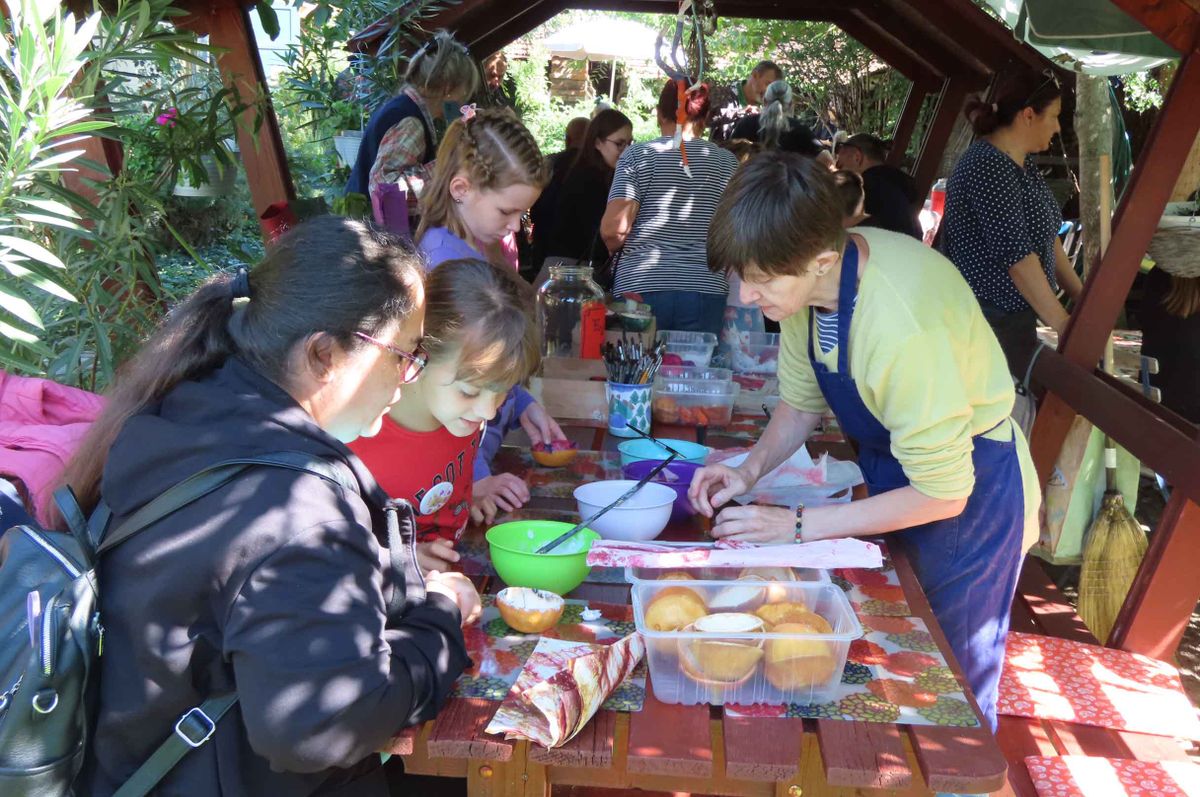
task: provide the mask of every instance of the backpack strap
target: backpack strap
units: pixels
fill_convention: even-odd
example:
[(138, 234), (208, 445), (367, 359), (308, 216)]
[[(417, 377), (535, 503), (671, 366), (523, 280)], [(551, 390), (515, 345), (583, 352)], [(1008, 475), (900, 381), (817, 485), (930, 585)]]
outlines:
[(95, 548), (89, 535), (90, 528), (89, 523), (79, 505), (78, 500), (72, 489), (69, 485), (64, 485), (53, 491), (53, 499), (61, 516), (66, 523), (70, 532), (80, 546), (84, 557), (89, 564), (94, 560)]
[(410, 504), (403, 500), (390, 500), (385, 506), (389, 556), (394, 579), (404, 578), (405, 588), (403, 592), (394, 585), (387, 607), (388, 618), (399, 618), (406, 606), (422, 603), (426, 597), (425, 581), (416, 559), (416, 526), (415, 515)]
[(172, 733), (161, 743), (155, 751), (114, 794), (113, 797), (142, 797), (150, 792), (187, 754), (208, 742), (214, 732), (218, 721), (238, 700), (236, 692), (206, 700), (201, 706), (193, 708), (184, 713), (176, 723)]
[[(97, 556), (107, 552), (167, 516), (232, 481), (239, 474), (251, 466), (268, 466), (312, 473), (346, 489), (356, 489), (356, 483), (339, 467), (328, 461), (309, 454), (288, 451), (259, 456), (225, 460), (206, 468), (174, 485), (135, 512), (109, 534), (102, 529), (92, 529), (100, 539), (96, 552)], [(108, 509), (98, 510), (107, 514)]]

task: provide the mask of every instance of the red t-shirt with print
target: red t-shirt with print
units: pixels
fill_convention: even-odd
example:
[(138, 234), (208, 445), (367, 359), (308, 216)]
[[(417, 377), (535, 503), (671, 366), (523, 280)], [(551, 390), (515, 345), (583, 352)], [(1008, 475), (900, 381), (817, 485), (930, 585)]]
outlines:
[(469, 521), (474, 462), (483, 429), (468, 437), (457, 437), (443, 427), (433, 432), (415, 432), (404, 428), (385, 415), (381, 430), (375, 437), (357, 439), (349, 447), (366, 465), (389, 497), (407, 499), (416, 511), (418, 541), (428, 541), (438, 536), (456, 543)]

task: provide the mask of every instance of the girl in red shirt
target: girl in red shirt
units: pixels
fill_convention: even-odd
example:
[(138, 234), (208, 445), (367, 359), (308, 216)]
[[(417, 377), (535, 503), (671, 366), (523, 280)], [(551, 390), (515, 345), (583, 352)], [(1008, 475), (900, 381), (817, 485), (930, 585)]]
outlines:
[(536, 369), (539, 359), (532, 288), (513, 272), (476, 259), (445, 262), (427, 276), (423, 348), (429, 362), (419, 378), (403, 392), (374, 437), (361, 437), (350, 445), (390, 496), (409, 500), (417, 514), (419, 563), (425, 570), (444, 570), (460, 556), (452, 549), (470, 520), (489, 523), (499, 511), (516, 509), (530, 499), (525, 481), (509, 473), (488, 477), (499, 482), (478, 490), (473, 478), (474, 460), (487, 422), (494, 417), (512, 386), (525, 381)]

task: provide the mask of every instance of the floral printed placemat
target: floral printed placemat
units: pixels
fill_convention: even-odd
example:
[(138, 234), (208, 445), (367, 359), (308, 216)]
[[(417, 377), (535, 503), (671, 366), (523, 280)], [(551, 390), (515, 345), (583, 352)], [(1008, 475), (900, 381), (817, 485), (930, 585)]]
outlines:
[(1074, 755), (1056, 757), (1029, 756), (1025, 758), (1025, 763), (1039, 797), (1089, 797), (1101, 795), (1105, 797), (1200, 797), (1200, 766), (1190, 761), (1172, 761), (1150, 762), (1128, 759), (1115, 759)]
[[(468, 651), (475, 664), (456, 680), (453, 696), (483, 698), (499, 702), (505, 698), (541, 638), (545, 637), (567, 641), (595, 644), (611, 644), (635, 631), (631, 606), (569, 600), (558, 625), (540, 634), (522, 634), (509, 627), (500, 616), (492, 595), (484, 595), (483, 600), (484, 609), (479, 621), (463, 629)], [(644, 702), (646, 683), (646, 664), (644, 659), (628, 678), (621, 683), (601, 708), (629, 712), (641, 711)], [(582, 611), (588, 607), (601, 611), (601, 618), (591, 621), (582, 620)]]
[(830, 574), (831, 580), (842, 588), (857, 614), (864, 615), (907, 617), (914, 614), (906, 600), (897, 574), (884, 548), (884, 566), (879, 569), (858, 569), (842, 568), (833, 570)]
[(924, 622), (921, 618), (890, 616), (859, 616), (865, 636), (851, 643), (838, 701), (815, 705), (725, 705), (725, 713), (731, 716), (790, 717), (853, 720), (896, 724), (974, 727), (979, 725), (979, 720)]

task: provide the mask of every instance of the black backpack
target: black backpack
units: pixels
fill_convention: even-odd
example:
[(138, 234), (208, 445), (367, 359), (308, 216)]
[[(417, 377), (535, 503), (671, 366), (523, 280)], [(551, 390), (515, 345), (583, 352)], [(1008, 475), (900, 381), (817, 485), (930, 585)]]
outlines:
[[(343, 467), (301, 452), (283, 452), (271, 455), (227, 460), (205, 469), (169, 488), (110, 531), (105, 531), (111, 514), (103, 502), (86, 521), (70, 488), (60, 488), (53, 496), (71, 532), (50, 531), (31, 523), (15, 526), (0, 536), (0, 772), (0, 795), (7, 797), (67, 797), (78, 794), (73, 784), (84, 762), (87, 740), (93, 725), (98, 664), (103, 650), (103, 628), (97, 605), (100, 587), (94, 568), (100, 556), (171, 513), (221, 487), (247, 468), (264, 465), (308, 472), (355, 491), (358, 485)], [(113, 797), (145, 796), (187, 753), (207, 742), (220, 718), (237, 701), (236, 693), (214, 696), (183, 714), (173, 728), (163, 728), (165, 740)], [(390, 502), (387, 511), (391, 565), (405, 577), (406, 594), (393, 590), (388, 616), (395, 616), (407, 602), (423, 600), (425, 591), (412, 548), (414, 533), (412, 509), (402, 502)]]

